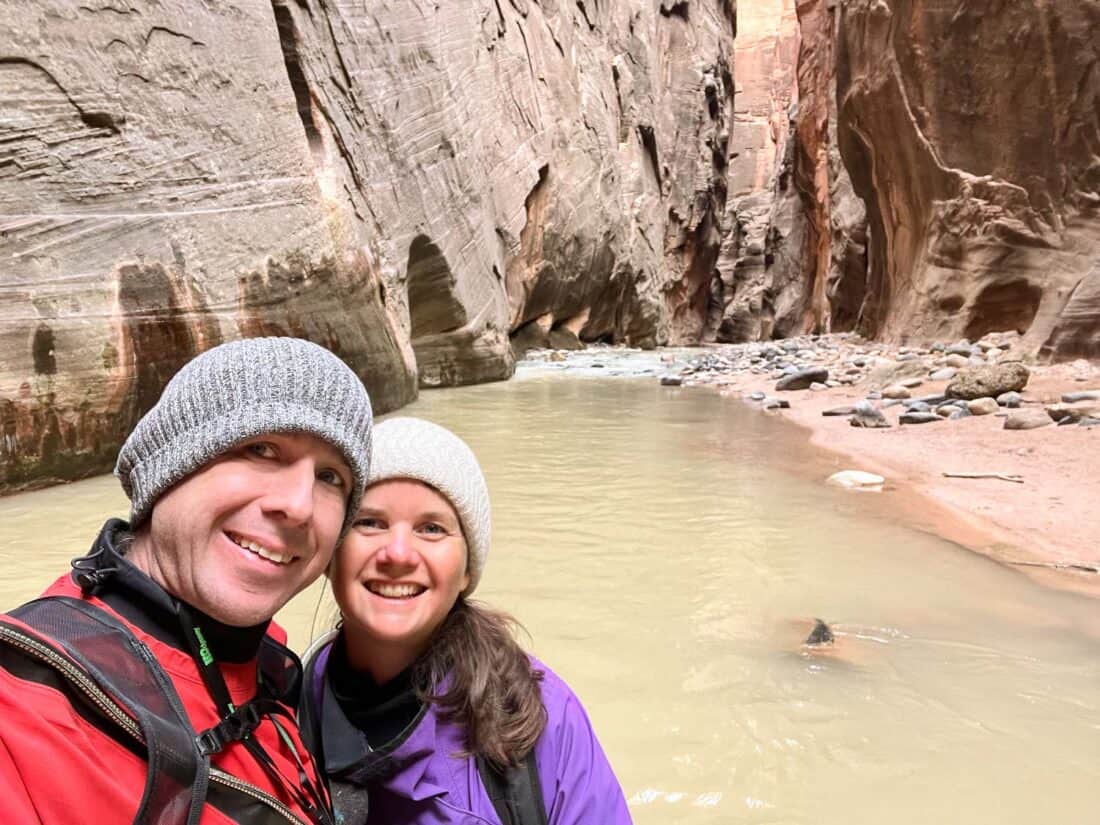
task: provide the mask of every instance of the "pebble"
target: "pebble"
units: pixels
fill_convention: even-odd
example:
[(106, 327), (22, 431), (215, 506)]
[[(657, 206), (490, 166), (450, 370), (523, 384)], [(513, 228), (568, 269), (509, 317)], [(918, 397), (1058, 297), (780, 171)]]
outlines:
[(929, 412), (933, 409), (932, 404), (921, 400), (915, 400), (906, 405), (906, 413), (922, 413)]
[(809, 388), (811, 391), (818, 392), (825, 391), (830, 388), (827, 384), (818, 382), (813, 382)]
[(1022, 403), (1022, 396), (1018, 393), (1014, 391), (1009, 391), (997, 396), (996, 400), (999, 405), (1006, 408), (1013, 409), (1019, 408)]
[(908, 389), (900, 384), (896, 384), (887, 387), (882, 390), (882, 397), (889, 399), (907, 399), (911, 397), (911, 394)]
[(864, 471), (852, 470), (844, 470), (835, 473), (826, 479), (827, 484), (843, 487), (849, 489), (855, 489), (880, 491), (886, 479), (882, 476)]
[(960, 368), (969, 366), (970, 361), (969, 356), (965, 356), (960, 354), (955, 353), (947, 356), (946, 363), (948, 367)]
[(1011, 411), (1005, 419), (1004, 429), (1011, 430), (1028, 430), (1050, 425), (1053, 421), (1044, 409), (1021, 409)]
[(1071, 422), (1075, 422), (1085, 417), (1096, 417), (1100, 416), (1100, 408), (1096, 405), (1091, 405), (1082, 407), (1062, 404), (1048, 405), (1045, 409), (1050, 418), (1060, 423), (1067, 420)]
[(749, 396), (750, 399), (756, 401), (762, 401), (768, 396), (762, 391), (753, 391)]
[(909, 411), (902, 414), (899, 418), (899, 423), (904, 424), (921, 424), (935, 422), (944, 420), (940, 416), (933, 412), (924, 411), (918, 412)]
[(822, 383), (828, 380), (829, 376), (828, 370), (819, 367), (815, 367), (796, 372), (779, 380), (775, 386), (776, 391), (789, 391), (807, 389), (815, 382)]
[(947, 346), (946, 352), (950, 355), (963, 355), (969, 357), (973, 351), (973, 347), (967, 339), (963, 339), (948, 347)]
[(660, 384), (663, 386), (672, 386), (674, 387), (682, 385), (683, 380), (681, 376), (671, 375), (663, 375), (660, 380)]
[(996, 399), (989, 397), (974, 399), (967, 402), (967, 409), (971, 414), (976, 416), (993, 414), (999, 410), (999, 405)]
[(932, 381), (948, 381), (955, 377), (957, 370), (953, 367), (946, 367), (932, 372), (929, 377)]
[(822, 411), (822, 415), (827, 417), (838, 416), (847, 416), (853, 414), (857, 409), (853, 406), (841, 406), (832, 408)]
[(764, 400), (761, 407), (766, 410), (777, 409), (790, 409), (790, 404), (787, 400), (770, 397)]
[(922, 378), (912, 377), (899, 381), (900, 386), (911, 389), (921, 386), (924, 382)]
[(1079, 424), (1081, 426), (1089, 428), (1100, 425), (1100, 418), (1087, 416), (1080, 419)]
[(1062, 402), (1067, 403), (1075, 403), (1083, 401), (1100, 401), (1100, 390), (1093, 390), (1089, 391), (1082, 391), (1063, 394), (1061, 398)]
[(957, 420), (969, 417), (972, 415), (966, 407), (955, 407), (954, 411), (948, 416), (948, 420)]
[(854, 413), (849, 420), (850, 425), (854, 427), (867, 428), (888, 428), (891, 426), (884, 414), (869, 401), (861, 401), (856, 404)]

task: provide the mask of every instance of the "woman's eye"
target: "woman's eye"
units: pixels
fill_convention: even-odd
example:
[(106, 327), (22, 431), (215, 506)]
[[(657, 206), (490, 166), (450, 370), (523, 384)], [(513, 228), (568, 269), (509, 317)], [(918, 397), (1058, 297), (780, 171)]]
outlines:
[(421, 525), (419, 529), (424, 533), (433, 536), (443, 536), (448, 534), (446, 529), (437, 523), (429, 522)]
[(358, 528), (369, 530), (377, 530), (384, 529), (384, 524), (380, 519), (373, 517), (363, 517), (355, 521), (354, 526)]

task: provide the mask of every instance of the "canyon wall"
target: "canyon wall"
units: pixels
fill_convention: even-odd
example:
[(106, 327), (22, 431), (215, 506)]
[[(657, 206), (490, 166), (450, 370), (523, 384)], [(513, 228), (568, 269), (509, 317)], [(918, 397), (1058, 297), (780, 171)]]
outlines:
[(712, 275), (725, 229), (727, 144), (732, 122), (733, 1), (468, 0), (423, 4), (410, 0), (363, 4), (342, 0), (200, 3), (189, 0), (12, 0), (0, 39), (0, 258), (4, 265), (0, 298), (0, 489), (107, 471), (122, 439), (181, 363), (220, 341), (251, 335), (288, 334), (312, 338), (343, 356), (364, 379), (380, 412), (409, 402), (420, 387), (505, 379), (514, 370), (513, 346), (603, 340), (645, 345), (696, 340), (704, 333)]
[[(979, 337), (991, 331), (1016, 330), (1023, 335), (1020, 352), (1052, 359), (1100, 356), (1100, 28), (1100, 2), (1069, 0), (963, 3), (947, 0), (792, 0), (798, 21), (797, 59), (785, 150), (772, 178), (748, 196), (769, 209), (763, 244), (750, 244), (738, 262), (765, 260), (749, 280), (762, 299), (746, 309), (733, 303), (718, 338), (743, 340), (808, 332), (857, 330), (867, 336), (904, 343)], [(782, 30), (767, 45), (785, 51), (787, 38)], [(751, 82), (744, 71), (737, 72), (739, 89)], [(751, 211), (737, 214), (741, 227)]]
[(532, 346), (574, 347), (596, 340), (641, 345), (772, 339), (807, 332), (856, 330), (870, 337), (919, 342), (1018, 329), (1024, 351), (1045, 358), (1100, 357), (1100, 0), (741, 0), (441, 0), (198, 2), (194, 0), (10, 0), (0, 40), (0, 284), (0, 489), (104, 471), (125, 435), (176, 369), (196, 352), (239, 336), (287, 334), (309, 337), (337, 351), (364, 378), (379, 410), (398, 408), (424, 388), (507, 378), (517, 354)]

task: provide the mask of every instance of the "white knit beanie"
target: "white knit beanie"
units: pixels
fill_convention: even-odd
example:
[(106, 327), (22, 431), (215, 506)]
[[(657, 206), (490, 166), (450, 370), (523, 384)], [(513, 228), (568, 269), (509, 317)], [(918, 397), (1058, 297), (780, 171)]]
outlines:
[(462, 595), (469, 596), (477, 586), (487, 559), (491, 532), (489, 495), (485, 480), (475, 455), (463, 440), (447, 429), (425, 420), (408, 417), (396, 417), (375, 425), (368, 483), (368, 487), (385, 480), (405, 478), (420, 481), (435, 489), (448, 499), (458, 515), (467, 545), (469, 584)]

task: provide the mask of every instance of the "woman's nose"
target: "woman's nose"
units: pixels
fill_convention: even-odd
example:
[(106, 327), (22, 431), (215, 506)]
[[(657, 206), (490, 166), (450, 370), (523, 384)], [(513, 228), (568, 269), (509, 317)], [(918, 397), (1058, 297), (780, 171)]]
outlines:
[(382, 556), (378, 561), (403, 566), (415, 566), (418, 558), (412, 540), (412, 529), (402, 524), (396, 524), (391, 527), (386, 545), (382, 552)]

